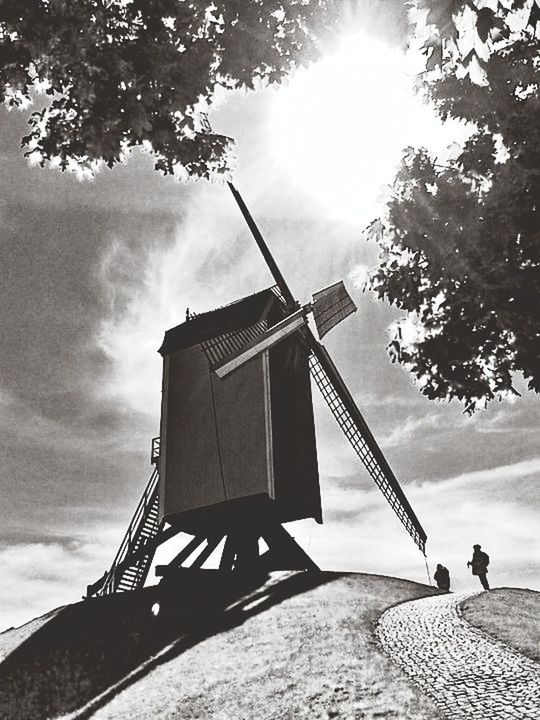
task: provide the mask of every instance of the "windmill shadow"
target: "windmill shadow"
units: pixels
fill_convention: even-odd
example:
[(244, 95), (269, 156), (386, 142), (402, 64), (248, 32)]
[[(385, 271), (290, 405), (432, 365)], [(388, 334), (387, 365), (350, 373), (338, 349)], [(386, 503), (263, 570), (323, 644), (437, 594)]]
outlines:
[(341, 577), (336, 573), (303, 572), (284, 577), (187, 569), (189, 583), (181, 572), (175, 581), (133, 592), (106, 596), (68, 606), (8, 656), (0, 666), (0, 717), (12, 720), (40, 720), (71, 712), (78, 718), (87, 718), (121, 692), (159, 666), (172, 660), (204, 640), (238, 626), (250, 618), (289, 598)]

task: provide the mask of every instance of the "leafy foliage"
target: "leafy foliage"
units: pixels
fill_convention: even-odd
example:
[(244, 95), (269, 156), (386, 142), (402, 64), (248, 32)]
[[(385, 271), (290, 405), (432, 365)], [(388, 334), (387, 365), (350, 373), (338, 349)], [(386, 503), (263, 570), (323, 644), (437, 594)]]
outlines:
[(496, 47), (485, 64), (486, 82), (480, 86), (467, 77), (458, 78), (449, 65), (439, 78), (426, 82), (426, 91), (442, 115), (471, 123), (472, 131), (457, 160), (440, 165), (425, 151), (408, 149), (403, 158), (384, 220), (372, 225), (368, 232), (383, 247), (378, 270), (372, 275), (371, 286), (375, 293), (410, 313), (396, 324), (390, 347), (391, 356), (415, 374), (424, 393), (430, 398), (462, 400), (469, 412), (490, 400), (515, 392), (511, 381), (516, 371), (523, 373), (531, 390), (540, 392), (540, 162), (540, 42), (532, 32)]
[(517, 32), (527, 29), (534, 32), (540, 21), (540, 0), (413, 0), (412, 5), (417, 27), (417, 35), (424, 40), (423, 51), (427, 57), (426, 70), (431, 71), (444, 64), (446, 68), (452, 66), (460, 76), (470, 75), (476, 83), (486, 83), (485, 65), (497, 44), (508, 39)]
[(45, 92), (50, 102), (30, 116), (30, 133), (22, 140), (29, 153), (43, 165), (51, 160), (62, 169), (78, 169), (92, 174), (103, 161), (110, 167), (121, 161), (128, 148), (141, 145), (151, 148), (156, 157), (156, 168), (166, 174), (208, 177), (228, 173), (232, 140), (222, 135), (202, 132), (199, 113), (212, 98), (217, 88), (253, 88), (257, 83), (277, 82), (295, 66), (316, 57), (315, 22), (325, 23), (326, 0), (81, 0), (2, 0), (0, 7), (0, 98), (11, 107), (26, 107), (34, 100), (36, 88)]

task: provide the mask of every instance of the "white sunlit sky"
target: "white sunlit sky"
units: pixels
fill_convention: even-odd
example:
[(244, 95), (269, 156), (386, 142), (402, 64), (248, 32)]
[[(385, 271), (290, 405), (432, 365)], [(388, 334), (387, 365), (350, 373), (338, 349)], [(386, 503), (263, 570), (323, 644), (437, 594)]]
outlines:
[[(159, 432), (161, 359), (157, 352), (166, 329), (184, 320), (186, 307), (199, 313), (274, 284), (226, 187), (199, 182), (181, 185), (154, 172), (150, 156), (134, 153), (124, 167), (102, 171), (91, 183), (53, 170), (29, 167), (18, 146), (25, 129), (25, 114), (0, 111), (1, 362), (0, 407), (2, 453), (0, 523), (0, 630), (22, 623), (57, 606), (79, 600), (86, 587), (109, 566), (149, 476), (150, 439)], [(359, 309), (324, 339), (427, 532), (430, 571), (439, 561), (449, 567), (455, 590), (480, 587), (465, 565), (478, 542), (491, 556), (490, 575), (492, 585), (540, 588), (537, 486), (540, 469), (538, 430), (540, 398), (526, 392), (511, 403), (498, 403), (469, 419), (459, 405), (430, 402), (419, 393), (408, 374), (387, 358), (388, 327), (401, 313), (363, 293), (357, 279), (377, 261), (377, 247), (361, 239), (362, 229), (380, 213), (403, 147), (425, 144), (443, 156), (467, 131), (455, 123), (445, 127), (412, 92), (414, 61), (405, 60), (397, 29), (389, 18), (365, 19), (316, 64), (297, 73), (284, 87), (247, 94), (239, 91), (222, 98), (210, 117), (213, 127), (237, 140), (236, 182), (297, 298), (307, 302), (312, 292), (343, 278)], [(322, 527), (309, 520), (294, 525), (293, 535), (323, 569), (381, 573), (427, 583), (425, 560), (359, 463), (315, 389), (314, 393), (324, 519)]]

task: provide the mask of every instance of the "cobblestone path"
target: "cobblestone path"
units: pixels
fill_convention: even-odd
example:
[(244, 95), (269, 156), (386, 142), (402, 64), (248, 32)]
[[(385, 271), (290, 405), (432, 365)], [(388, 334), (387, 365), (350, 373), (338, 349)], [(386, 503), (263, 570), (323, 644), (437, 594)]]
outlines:
[(434, 596), (404, 603), (388, 610), (380, 618), (377, 627), (377, 635), (384, 650), (433, 700), (448, 720), (540, 720), (540, 665), (473, 627), (462, 618), (458, 606), (463, 600), (477, 594), (468, 592)]

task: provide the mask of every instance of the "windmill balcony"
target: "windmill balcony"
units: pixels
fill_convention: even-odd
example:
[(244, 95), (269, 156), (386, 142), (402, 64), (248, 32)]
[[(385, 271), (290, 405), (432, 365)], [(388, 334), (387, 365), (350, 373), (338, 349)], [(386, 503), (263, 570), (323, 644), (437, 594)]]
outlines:
[(159, 462), (160, 452), (160, 436), (152, 438), (151, 449), (151, 463), (157, 466)]

